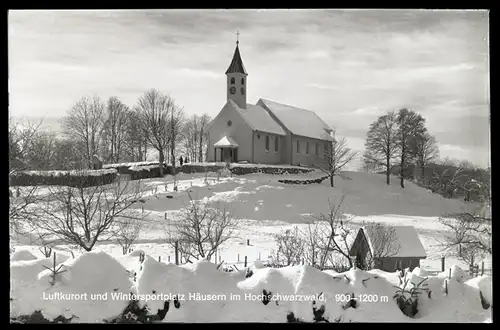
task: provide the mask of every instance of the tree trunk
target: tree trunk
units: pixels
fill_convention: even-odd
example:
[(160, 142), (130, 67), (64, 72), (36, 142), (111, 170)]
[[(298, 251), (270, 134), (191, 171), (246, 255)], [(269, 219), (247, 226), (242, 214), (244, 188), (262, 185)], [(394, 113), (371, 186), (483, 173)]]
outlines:
[(402, 148), (401, 153), (402, 153), (401, 157), (400, 174), (400, 184), (401, 188), (404, 188), (404, 178), (405, 160), (405, 148)]
[(387, 155), (386, 162), (386, 181), (387, 185), (390, 185), (390, 159)]
[(334, 176), (332, 175), (330, 175), (330, 183), (331, 187), (334, 187)]
[(198, 160), (200, 163), (203, 162), (203, 128), (201, 128), (199, 139), (199, 151)]
[(162, 177), (164, 176), (163, 169), (164, 158), (164, 154), (163, 150), (159, 150), (159, 160), (160, 172), (160, 176)]
[(170, 149), (171, 158), (173, 171), (174, 171), (174, 175), (176, 173), (175, 170), (176, 163), (175, 158), (175, 154), (174, 150), (175, 148), (174, 143), (173, 141), (172, 146)]

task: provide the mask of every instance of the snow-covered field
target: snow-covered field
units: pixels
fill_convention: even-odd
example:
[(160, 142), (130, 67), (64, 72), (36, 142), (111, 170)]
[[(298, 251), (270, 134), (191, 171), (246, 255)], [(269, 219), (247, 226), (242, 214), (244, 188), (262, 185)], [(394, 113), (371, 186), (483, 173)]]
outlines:
[[(435, 274), (441, 271), (441, 258), (443, 254), (438, 244), (445, 230), (437, 220), (444, 213), (468, 210), (475, 206), (457, 200), (444, 199), (408, 181), (404, 190), (394, 177), (391, 185), (386, 186), (384, 176), (357, 172), (345, 172), (336, 179), (335, 188), (331, 188), (327, 179), (322, 184), (304, 185), (290, 185), (278, 183), (279, 176), (256, 174), (217, 179), (211, 176), (207, 185), (203, 174), (182, 174), (178, 176), (178, 191), (173, 192), (173, 178), (143, 180), (141, 184), (149, 188), (144, 202), (137, 206), (137, 212), (147, 213), (147, 227), (132, 248), (144, 251), (147, 256), (142, 272), (138, 275), (137, 290), (144, 292), (151, 290), (204, 292), (208, 290), (225, 292), (258, 291), (264, 286), (269, 291), (291, 294), (329, 292), (347, 293), (350, 289), (362, 293), (366, 288), (358, 282), (369, 273), (351, 270), (350, 276), (359, 280), (350, 283), (338, 282), (329, 275), (306, 266), (290, 267), (282, 270), (262, 269), (246, 280), (237, 273), (229, 274), (216, 271), (213, 265), (205, 262), (179, 267), (167, 264), (174, 261), (173, 249), (165, 242), (166, 234), (189, 201), (188, 193), (194, 199), (232, 208), (241, 222), (235, 237), (218, 251), (217, 261), (243, 268), (245, 255), (249, 264), (266, 260), (275, 246), (273, 235), (284, 229), (296, 226), (304, 228), (310, 216), (327, 211), (329, 200), (339, 201), (344, 195), (344, 213), (351, 216), (352, 228), (357, 229), (365, 220), (400, 225), (414, 225), (429, 256), (421, 264), (421, 271)], [(482, 310), (477, 289), (470, 289), (471, 285), (448, 283), (458, 295), (449, 302), (453, 294), (426, 302), (419, 319), (411, 319), (405, 316), (392, 301), (391, 285), (380, 277), (394, 278), (395, 274), (380, 272), (378, 281), (384, 281), (372, 287), (391, 297), (390, 307), (379, 303), (361, 304), (359, 309), (342, 311), (331, 296), (326, 308), (330, 320), (341, 317), (343, 321), (381, 321), (394, 322), (419, 320), (424, 322), (459, 321), (483, 322), (487, 319), (488, 310)], [(308, 320), (312, 315), (310, 305), (305, 309), (295, 304), (266, 304), (240, 301), (236, 304), (215, 304), (212, 311), (201, 312), (198, 307), (207, 306), (206, 302), (193, 301), (178, 309), (171, 308), (165, 321), (271, 321), (286, 322), (286, 310), (293, 309), (295, 316)], [(71, 283), (87, 279), (99, 287), (99, 278), (118, 271), (123, 266), (137, 265), (137, 258), (122, 256), (121, 248), (112, 242), (103, 242), (93, 250), (106, 254), (93, 253), (87, 259), (75, 250), (76, 258), (64, 264), (69, 270), (62, 276), (69, 282), (49, 289), (53, 291), (70, 290)], [(11, 269), (12, 284), (17, 281), (14, 269), (28, 269), (22, 277), (25, 284), (19, 284), (18, 298), (33, 290), (32, 299), (24, 305), (20, 302), (15, 303), (14, 314), (20, 315), (39, 305), (36, 294), (42, 294), (39, 282), (48, 276), (41, 265), (47, 262), (35, 246), (30, 245), (28, 237), (18, 241), (17, 250), (31, 252), (38, 260), (12, 262)], [(123, 302), (100, 310), (98, 303), (92, 306), (91, 322), (112, 314), (127, 304)], [(447, 256), (446, 267), (459, 266), (466, 269), (463, 262)], [(116, 283), (120, 290), (128, 290), (126, 280), (117, 278)], [(436, 277), (432, 285), (441, 285), (444, 279)], [(94, 259), (107, 266), (88, 265)], [(48, 315), (60, 315), (59, 305)], [(155, 310), (161, 306), (150, 302), (147, 304)], [(491, 260), (486, 260), (486, 270), (491, 270)], [(87, 306), (80, 302), (75, 310)], [(70, 270), (74, 267), (87, 275)], [(80, 290), (90, 289), (90, 283)], [(169, 276), (180, 279), (170, 281)]]

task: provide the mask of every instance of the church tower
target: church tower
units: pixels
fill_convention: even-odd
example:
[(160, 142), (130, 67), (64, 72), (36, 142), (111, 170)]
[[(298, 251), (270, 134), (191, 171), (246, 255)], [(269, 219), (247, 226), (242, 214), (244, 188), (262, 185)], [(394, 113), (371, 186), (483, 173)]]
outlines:
[[(232, 99), (241, 109), (246, 109), (246, 100), (247, 78), (248, 75), (243, 64), (240, 54), (239, 47), (239, 39), (236, 43), (236, 48), (230, 65), (226, 72), (227, 80), (227, 100)], [(236, 34), (239, 35), (239, 32)]]

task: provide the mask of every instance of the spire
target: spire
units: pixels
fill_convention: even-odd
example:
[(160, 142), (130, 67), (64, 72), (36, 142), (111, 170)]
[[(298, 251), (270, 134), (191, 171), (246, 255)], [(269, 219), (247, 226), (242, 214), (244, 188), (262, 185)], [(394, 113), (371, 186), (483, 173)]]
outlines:
[(247, 75), (247, 73), (243, 64), (239, 50), (239, 31), (235, 34), (237, 35), (236, 48), (231, 63), (226, 72), (226, 74), (233, 73), (241, 73)]

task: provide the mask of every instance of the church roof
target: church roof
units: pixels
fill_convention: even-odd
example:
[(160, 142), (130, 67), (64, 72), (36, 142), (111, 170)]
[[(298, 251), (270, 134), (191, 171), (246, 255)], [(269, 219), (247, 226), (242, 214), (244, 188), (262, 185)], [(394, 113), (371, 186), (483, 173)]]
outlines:
[(271, 116), (265, 109), (258, 105), (248, 104), (245, 110), (241, 108), (232, 100), (228, 100), (233, 106), (240, 114), (248, 125), (254, 130), (280, 135), (286, 135), (286, 133), (283, 129)]
[(324, 122), (315, 112), (267, 100), (261, 98), (257, 104), (261, 103), (276, 116), (279, 121), (293, 134), (316, 139), (326, 140), (326, 137), (332, 129), (329, 125)]
[(238, 73), (247, 74), (241, 58), (238, 45), (237, 44), (231, 63), (226, 72), (226, 74), (231, 73)]

